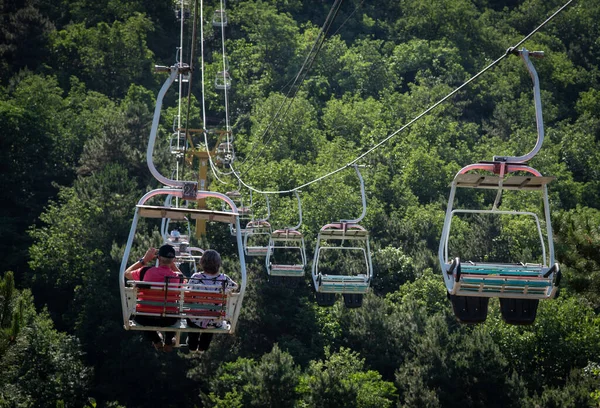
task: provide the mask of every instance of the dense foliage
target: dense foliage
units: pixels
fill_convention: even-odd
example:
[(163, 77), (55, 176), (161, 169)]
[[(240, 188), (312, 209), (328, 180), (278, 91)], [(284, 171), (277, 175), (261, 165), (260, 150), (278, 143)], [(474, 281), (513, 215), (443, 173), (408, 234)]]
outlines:
[[(117, 277), (135, 203), (146, 191), (159, 186), (146, 167), (145, 156), (156, 95), (166, 75), (153, 72), (152, 64), (173, 65), (180, 36), (175, 1), (24, 0), (0, 3), (0, 187), (4, 205), (0, 218), (0, 253), (5, 261), (0, 274), (0, 407), (164, 406), (381, 407), (600, 407), (600, 28), (600, 3), (594, 0), (576, 1), (522, 45), (530, 50), (545, 50), (546, 58), (535, 61), (541, 82), (546, 140), (531, 166), (557, 179), (549, 185), (557, 259), (564, 273), (559, 299), (541, 302), (535, 324), (525, 327), (504, 324), (496, 300), (491, 301), (488, 321), (475, 327), (458, 324), (448, 302), (436, 258), (450, 181), (460, 167), (497, 155), (526, 154), (537, 136), (530, 78), (518, 57), (506, 57), (470, 85), (363, 158), (368, 210), (363, 224), (370, 230), (375, 279), (361, 309), (349, 309), (339, 302), (329, 309), (317, 306), (309, 279), (297, 288), (274, 287), (267, 281), (263, 261), (249, 259), (249, 284), (236, 336), (218, 336), (203, 357), (180, 352), (157, 354), (139, 334), (123, 331)], [(239, 167), (247, 184), (266, 190), (291, 189), (341, 167), (384, 139), (498, 58), (562, 5), (559, 0), (515, 0), (344, 1), (302, 84), (290, 89), (334, 2), (287, 0), (240, 0), (227, 3), (226, 51), (233, 84), (227, 98)], [(303, 226), (310, 248), (321, 225), (361, 213), (357, 176), (347, 169), (302, 190)], [(511, 220), (474, 227), (466, 219), (455, 226), (460, 250), (472, 257), (534, 257), (527, 224)], [(220, 32), (209, 23), (218, 2), (209, 2), (204, 8), (206, 123), (202, 124), (200, 70), (194, 71), (189, 126), (215, 129), (225, 127), (224, 94), (213, 89), (215, 74), (222, 69)], [(174, 87), (166, 97), (155, 161), (165, 175), (176, 165), (167, 148), (178, 98)], [(272, 219), (275, 226), (294, 225), (297, 215), (293, 196), (272, 197)], [(234, 269), (235, 253), (227, 232), (211, 230), (201, 245), (221, 251), (227, 268)], [(502, 204), (539, 211), (539, 204), (520, 194), (508, 194)], [(467, 206), (488, 203), (487, 194), (466, 194), (458, 199)], [(150, 227), (136, 242), (136, 255), (157, 236)], [(228, 178), (225, 186), (211, 178), (211, 188), (224, 192), (238, 185)], [(195, 169), (182, 163), (184, 176), (195, 177)], [(186, 40), (191, 44), (191, 18), (186, 24)]]

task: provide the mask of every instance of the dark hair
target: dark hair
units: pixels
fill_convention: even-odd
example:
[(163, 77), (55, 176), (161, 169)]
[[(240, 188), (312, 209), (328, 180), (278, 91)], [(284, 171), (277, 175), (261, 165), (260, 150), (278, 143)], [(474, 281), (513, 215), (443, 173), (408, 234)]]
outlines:
[(221, 258), (218, 252), (214, 250), (209, 249), (204, 252), (200, 260), (200, 264), (204, 272), (210, 274), (214, 274), (218, 273), (222, 263)]

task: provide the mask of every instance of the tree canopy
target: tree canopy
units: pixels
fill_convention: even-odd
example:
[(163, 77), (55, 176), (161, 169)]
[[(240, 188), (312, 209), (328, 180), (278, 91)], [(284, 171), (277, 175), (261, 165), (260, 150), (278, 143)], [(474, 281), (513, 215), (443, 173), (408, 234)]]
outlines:
[[(194, 3), (184, 2), (184, 46), (180, 55), (180, 2), (27, 0), (0, 3), (0, 162), (3, 209), (0, 215), (0, 253), (5, 261), (0, 274), (0, 407), (164, 406), (255, 407), (597, 407), (600, 403), (600, 54), (600, 3), (590, 0), (575, 1), (522, 44), (529, 50), (543, 50), (546, 57), (533, 61), (539, 74), (546, 137), (541, 151), (529, 164), (555, 180), (549, 185), (556, 257), (563, 273), (559, 298), (541, 302), (534, 325), (514, 327), (503, 322), (498, 301), (491, 299), (487, 321), (478, 325), (459, 325), (447, 299), (437, 255), (451, 179), (461, 167), (499, 155), (525, 154), (537, 138), (531, 79), (519, 58), (504, 54), (564, 4), (560, 1), (520, 0), (346, 1), (330, 17), (332, 2), (285, 0), (242, 0), (226, 3), (228, 23), (223, 32), (211, 22), (220, 2), (203, 3), (203, 37), (192, 27)], [(359, 183), (354, 171), (343, 167), (361, 155), (368, 210), (362, 224), (369, 230), (375, 277), (361, 308), (347, 308), (339, 301), (327, 309), (317, 305), (309, 275), (293, 288), (275, 286), (268, 280), (263, 260), (248, 258), (248, 286), (236, 334), (216, 337), (202, 357), (184, 352), (158, 354), (141, 335), (123, 330), (118, 284), (119, 268), (136, 203), (149, 190), (160, 186), (146, 167), (146, 151), (156, 96), (166, 76), (153, 70), (153, 65), (174, 65), (180, 57), (188, 64), (195, 46), (188, 113), (183, 111), (184, 126), (213, 131), (231, 126), (236, 163), (244, 182), (259, 190), (288, 190), (318, 180), (302, 189), (302, 226), (311, 260), (317, 231), (328, 222), (355, 217), (361, 212)], [(453, 242), (469, 257), (539, 258), (527, 223), (517, 220), (486, 221), (463, 219), (455, 223)], [(154, 160), (163, 175), (175, 169), (186, 179), (198, 178), (198, 166), (168, 153), (180, 98), (188, 99), (173, 86), (165, 98)], [(226, 272), (236, 270), (234, 244), (226, 230), (209, 229), (195, 244), (220, 251)], [(271, 196), (273, 226), (295, 225), (298, 215), (294, 196), (283, 194)], [(540, 212), (539, 202), (517, 193), (506, 195), (502, 204)], [(145, 223), (136, 236), (135, 255), (157, 239), (158, 231)], [(407, 126), (413, 119), (502, 56), (501, 60), (445, 102)], [(241, 187), (233, 177), (223, 176), (223, 184), (209, 173), (209, 189), (224, 192)], [(476, 192), (456, 196), (463, 205), (487, 205), (494, 196)], [(223, 91), (215, 89), (215, 76), (226, 68), (232, 78), (226, 106)]]

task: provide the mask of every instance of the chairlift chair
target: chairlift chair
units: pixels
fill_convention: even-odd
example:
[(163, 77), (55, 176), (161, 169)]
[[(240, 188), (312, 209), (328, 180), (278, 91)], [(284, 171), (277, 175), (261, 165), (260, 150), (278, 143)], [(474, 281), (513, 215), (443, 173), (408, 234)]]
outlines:
[[(366, 214), (366, 199), (364, 187), (364, 181), (356, 164), (355, 169), (360, 180), (361, 194), (363, 210), (359, 218), (352, 220), (343, 220), (323, 226), (318, 233), (312, 268), (313, 281), (316, 293), (317, 303), (321, 306), (329, 306), (333, 305), (337, 293), (342, 293), (347, 308), (361, 307), (363, 295), (368, 291), (373, 273), (369, 240), (369, 232), (359, 224)], [(339, 274), (324, 273), (320, 263), (325, 260), (326, 253), (335, 253), (342, 254), (352, 254), (361, 265), (361, 273), (351, 274), (346, 270), (342, 270), (343, 266), (338, 264), (328, 269), (332, 271), (339, 271)]]
[[(171, 187), (153, 190), (147, 193), (138, 201), (119, 272), (119, 285), (121, 298), (123, 322), (125, 330), (152, 331), (160, 330), (176, 332), (176, 345), (180, 345), (180, 332), (225, 333), (231, 334), (235, 332), (247, 282), (245, 256), (239, 222), (239, 215), (235, 203), (225, 195), (217, 192), (198, 191), (198, 182), (170, 179), (162, 175), (154, 164), (153, 156), (164, 96), (179, 74), (188, 72), (189, 68), (179, 64), (170, 67), (162, 66), (154, 66), (158, 72), (168, 72), (169, 76), (165, 81), (158, 93), (147, 149), (146, 157), (149, 170), (159, 183)], [(161, 283), (155, 282), (125, 281), (125, 275), (138, 224), (139, 218), (162, 219), (162, 231), (168, 231), (168, 220), (181, 220), (198, 219), (235, 225), (240, 271), (240, 284), (230, 290), (218, 285), (193, 285), (178, 281)], [(164, 196), (168, 200), (175, 199), (192, 200), (219, 199), (229, 211), (174, 207), (170, 205), (154, 206), (147, 203), (152, 197)], [(146, 316), (174, 319), (176, 323), (169, 327), (139, 324), (136, 320), (136, 316)], [(187, 326), (187, 318), (198, 318), (211, 320), (214, 324), (202, 329)]]
[(215, 77), (215, 89), (220, 90), (228, 90), (231, 88), (232, 80), (230, 75), (228, 71), (218, 71)]
[[(531, 53), (524, 49), (517, 52), (523, 60), (533, 80), (538, 138), (534, 149), (524, 156), (514, 157), (495, 156), (493, 162), (482, 162), (466, 166), (457, 173), (452, 183), (438, 254), (444, 280), (456, 316), (462, 323), (480, 323), (486, 320), (489, 297), (499, 297), (503, 319), (510, 324), (531, 324), (535, 320), (539, 300), (556, 297), (561, 271), (555, 262), (547, 184), (554, 179), (543, 175), (526, 164), (540, 149), (543, 141), (544, 133), (538, 76), (528, 56), (540, 57), (544, 54), (540, 52)], [(453, 217), (458, 214), (482, 214), (496, 216), (504, 215), (530, 217), (534, 220), (539, 238), (541, 250), (542, 263), (532, 263), (524, 262), (516, 264), (487, 262), (469, 262), (453, 256), (449, 253), (449, 243)], [(503, 190), (530, 191), (542, 197), (546, 235), (545, 239), (537, 213), (519, 210), (499, 210), (499, 205)], [(472, 188), (498, 190), (492, 209), (454, 209), (454, 201), (457, 188)]]
[[(250, 194), (250, 204), (246, 205), (239, 190), (233, 190), (225, 193), (236, 205), (238, 212), (240, 220), (241, 230), (242, 237), (245, 237), (246, 231), (246, 224), (252, 220), (252, 191)], [(237, 232), (236, 228), (234, 224), (230, 224), (230, 232), (232, 236), (236, 236)]]
[[(299, 223), (295, 226), (282, 229), (278, 229), (272, 232), (269, 241), (269, 248), (265, 259), (266, 269), (270, 277), (285, 277), (300, 278), (304, 276), (304, 271), (307, 264), (306, 250), (305, 246), (304, 237), (300, 229), (302, 222), (302, 209), (298, 191), (294, 191), (298, 203), (299, 219)], [(284, 260), (291, 259), (296, 262), (283, 262), (278, 260), (278, 254)]]
[(218, 165), (229, 165), (234, 162), (235, 158), (235, 152), (232, 143), (228, 142), (221, 142), (217, 147), (216, 151), (215, 160)]
[[(186, 277), (189, 277), (198, 271), (197, 266), (204, 251), (203, 249), (196, 247), (189, 247), (187, 252), (180, 252), (180, 254), (176, 255), (176, 261), (179, 265), (180, 268)], [(186, 268), (189, 272), (186, 274), (182, 267), (184, 264)]]
[(271, 226), (268, 220), (270, 216), (270, 207), (268, 195), (265, 195), (267, 211), (266, 217), (261, 219), (253, 219), (246, 224), (244, 238), (244, 249), (247, 256), (267, 256), (269, 253), (269, 242), (272, 231)]
[(171, 136), (169, 141), (169, 145), (170, 153), (175, 155), (182, 154), (186, 150), (187, 146), (187, 139), (185, 133), (179, 131), (175, 131)]
[(214, 11), (212, 22), (212, 25), (216, 27), (226, 27), (228, 24), (228, 19), (226, 11), (224, 10), (219, 9)]
[(185, 7), (183, 8), (179, 8), (179, 7), (174, 11), (176, 19), (179, 21), (183, 20), (181, 19), (183, 18), (184, 20), (189, 19), (191, 14), (189, 8)]
[[(182, 221), (189, 217), (193, 219), (204, 219), (211, 222), (232, 223), (239, 227), (239, 216), (235, 204), (226, 196), (220, 193), (203, 191), (197, 192), (196, 200), (211, 198), (221, 200), (229, 207), (230, 211), (221, 211), (148, 205), (147, 202), (153, 197), (170, 194), (176, 197), (183, 197), (182, 189), (164, 189), (152, 190), (142, 197), (137, 204), (131, 228), (121, 264), (119, 276), (123, 323), (126, 330), (143, 331), (174, 331), (178, 346), (181, 332), (218, 333), (233, 334), (236, 329), (246, 286), (246, 265), (241, 233), (236, 234), (241, 275), (239, 286), (233, 291), (220, 289), (214, 285), (192, 285), (180, 282), (151, 283), (138, 281), (125, 281), (125, 271), (131, 260), (131, 252), (139, 218), (168, 219)], [(168, 327), (143, 325), (135, 321), (136, 316), (170, 317), (176, 319), (176, 323)], [(205, 329), (188, 327), (186, 318), (198, 318), (214, 320), (216, 324)], [(194, 257), (200, 249), (194, 248)]]

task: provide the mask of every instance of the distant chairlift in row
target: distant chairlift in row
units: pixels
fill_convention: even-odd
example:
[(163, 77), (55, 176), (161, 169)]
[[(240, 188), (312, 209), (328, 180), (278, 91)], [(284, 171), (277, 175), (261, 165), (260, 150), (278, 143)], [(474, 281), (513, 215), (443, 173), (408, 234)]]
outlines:
[(183, 274), (187, 277), (191, 276), (198, 271), (198, 267), (200, 259), (205, 251), (198, 247), (191, 246), (187, 248), (187, 252), (180, 252), (176, 257), (179, 267)]
[(356, 164), (355, 169), (360, 181), (362, 205), (362, 213), (359, 218), (351, 220), (343, 220), (323, 226), (318, 233), (312, 268), (312, 274), (316, 295), (317, 303), (321, 306), (332, 306), (335, 302), (337, 292), (344, 296), (345, 307), (354, 308), (362, 306), (363, 295), (368, 291), (373, 273), (369, 240), (369, 232), (359, 224), (366, 214), (366, 198), (363, 178)]
[(185, 132), (178, 130), (173, 132), (169, 140), (169, 149), (171, 154), (178, 155), (183, 154), (186, 149), (188, 148), (187, 139)]
[(272, 231), (271, 225), (268, 220), (270, 216), (270, 207), (268, 195), (265, 195), (267, 213), (265, 218), (257, 219), (253, 219), (246, 224), (244, 238), (244, 248), (247, 256), (266, 256), (269, 252), (269, 243)]
[(270, 277), (293, 278), (302, 278), (307, 264), (306, 250), (305, 246), (304, 237), (300, 229), (302, 222), (302, 210), (301, 203), (298, 191), (294, 191), (298, 205), (299, 221), (297, 225), (273, 231), (270, 236), (269, 245), (265, 261), (267, 272)]
[[(242, 237), (245, 237), (246, 231), (246, 224), (252, 220), (253, 213), (252, 208), (252, 192), (250, 192), (250, 203), (248, 204), (244, 201), (242, 195), (238, 189), (225, 193), (235, 204), (238, 210), (239, 217), (239, 221), (241, 230)], [(237, 232), (235, 224), (230, 224), (230, 232), (232, 236), (236, 236)]]
[(225, 10), (219, 9), (220, 10), (215, 10), (213, 14), (212, 25), (216, 27), (227, 27), (228, 23), (228, 19), (227, 14)]
[(215, 89), (220, 90), (228, 90), (231, 88), (232, 80), (230, 75), (228, 71), (224, 70), (225, 71), (220, 71), (216, 73), (215, 80)]
[[(544, 136), (544, 132), (538, 76), (528, 56), (542, 57), (542, 52), (529, 52), (524, 49), (517, 52), (523, 60), (532, 78), (538, 137), (536, 145), (532, 151), (526, 155), (518, 157), (501, 157), (495, 156), (493, 162), (482, 162), (466, 166), (457, 173), (452, 183), (438, 254), (444, 280), (456, 316), (462, 323), (479, 323), (486, 320), (489, 298), (499, 297), (502, 316), (507, 323), (520, 325), (533, 323), (536, 316), (539, 300), (556, 297), (560, 276), (559, 266), (555, 262), (547, 184), (554, 178), (542, 176), (537, 170), (525, 165), (540, 150)], [(516, 216), (527, 217), (535, 223), (541, 248), (536, 249), (541, 253), (542, 263), (531, 263), (526, 259), (517, 264), (484, 262), (467, 262), (449, 253), (449, 247), (452, 219), (456, 214), (484, 214), (488, 216)], [(503, 190), (531, 191), (541, 196), (544, 214), (546, 234), (545, 240), (537, 213), (519, 210), (500, 210), (499, 206)], [(497, 190), (496, 198), (491, 209), (454, 209), (454, 201), (457, 188), (472, 188)], [(480, 173), (481, 170), (495, 174)]]
[(232, 164), (235, 160), (235, 153), (232, 142), (220, 142), (216, 149), (215, 160), (216, 164), (222, 166), (226, 166)]
[(191, 15), (190, 10), (189, 8), (184, 6), (184, 8), (179, 8), (175, 9), (174, 14), (175, 12), (175, 17), (178, 21), (185, 20), (189, 19)]

